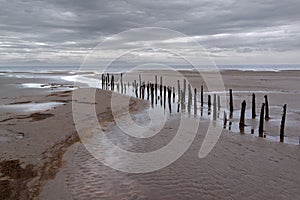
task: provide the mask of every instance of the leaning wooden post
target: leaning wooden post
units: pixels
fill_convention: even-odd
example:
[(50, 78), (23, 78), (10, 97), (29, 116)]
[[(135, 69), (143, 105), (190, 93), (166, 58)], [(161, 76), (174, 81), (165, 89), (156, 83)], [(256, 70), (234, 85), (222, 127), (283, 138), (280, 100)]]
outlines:
[(286, 117), (287, 104), (284, 104), (283, 108), (283, 112), (280, 128), (280, 142), (283, 142), (284, 140), (284, 132)]
[(255, 95), (253, 92), (252, 97), (252, 119), (255, 119), (256, 115), (256, 104), (255, 99)]
[(203, 96), (203, 85), (201, 85), (201, 106), (202, 108), (204, 103)]
[(195, 87), (194, 92), (194, 115), (197, 115), (197, 90)]
[(264, 115), (265, 103), (263, 103), (261, 109), (260, 116), (259, 131), (259, 137), (263, 137), (264, 122)]
[(216, 94), (214, 94), (213, 105), (213, 120), (216, 120), (217, 118), (217, 111), (216, 98)]
[(241, 112), (239, 126), (240, 130), (242, 131), (244, 130), (245, 122), (245, 115), (246, 105), (246, 101), (244, 100), (241, 105)]
[(265, 120), (269, 121), (268, 120), (270, 119), (269, 114), (269, 106), (268, 99), (267, 95), (264, 96), (265, 100), (265, 109), (266, 111), (265, 116)]
[(232, 117), (233, 109), (233, 98), (232, 89), (229, 89), (230, 99), (230, 103), (229, 101), (230, 107), (230, 119)]
[(227, 115), (225, 110), (224, 113), (223, 124), (223, 128), (226, 129), (227, 123)]

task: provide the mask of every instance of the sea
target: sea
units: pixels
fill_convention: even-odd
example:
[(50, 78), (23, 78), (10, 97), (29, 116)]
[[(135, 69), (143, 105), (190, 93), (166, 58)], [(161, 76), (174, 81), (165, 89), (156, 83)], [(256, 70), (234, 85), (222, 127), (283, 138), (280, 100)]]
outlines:
[[(29, 72), (38, 73), (59, 72), (75, 72), (79, 71), (93, 72), (97, 71), (101, 67), (87, 67), (83, 68), (79, 66), (0, 66), (0, 73), (4, 73), (11, 72), (13, 73), (18, 72), (25, 72), (23, 73)], [(300, 64), (260, 64), (250, 65), (244, 64), (242, 65), (216, 65), (217, 69), (221, 71), (226, 70), (251, 71), (271, 71), (276, 72), (290, 70), (300, 70)], [(122, 65), (115, 65), (106, 69), (106, 72), (125, 72), (132, 69), (132, 66)], [(176, 70), (194, 70), (195, 68), (189, 65), (172, 65), (168, 66)], [(154, 69), (149, 64), (148, 66), (149, 70)], [(146, 67), (142, 69), (147, 69)]]

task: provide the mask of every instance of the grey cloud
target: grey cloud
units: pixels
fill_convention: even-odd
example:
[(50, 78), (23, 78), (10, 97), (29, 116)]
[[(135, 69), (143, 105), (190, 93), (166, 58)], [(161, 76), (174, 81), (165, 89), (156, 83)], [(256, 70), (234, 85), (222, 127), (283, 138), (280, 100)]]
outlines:
[[(293, 55), (300, 51), (300, 16), (299, 12), (300, 1), (296, 0), (279, 1), (275, 0), (253, 1), (239, 0), (217, 0), (213, 1), (205, 0), (181, 0), (147, 1), (134, 0), (130, 1), (88, 0), (90, 1), (74, 0), (30, 0), (26, 1), (0, 0), (0, 51), (0, 62), (14, 59), (21, 57), (25, 61), (35, 60), (46, 61), (52, 63), (69, 62), (68, 58), (72, 57), (72, 62), (80, 63), (84, 55), (105, 38), (123, 31), (133, 28), (149, 26), (156, 26), (173, 29), (193, 37), (209, 51), (217, 53), (219, 57), (224, 57), (230, 52), (245, 54), (269, 52), (279, 52), (294, 51)], [(150, 40), (150, 38), (138, 38), (142, 40)], [(50, 54), (48, 59), (46, 53)]]

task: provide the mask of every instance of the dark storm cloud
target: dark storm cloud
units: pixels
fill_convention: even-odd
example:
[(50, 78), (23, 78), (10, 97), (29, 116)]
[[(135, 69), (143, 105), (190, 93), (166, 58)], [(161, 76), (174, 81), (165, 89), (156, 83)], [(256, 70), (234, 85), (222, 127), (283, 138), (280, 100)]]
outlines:
[[(220, 0), (213, 1), (207, 0), (202, 1), (186, 0), (144, 1), (139, 0), (123, 1), (114, 1), (104, 0), (100, 1), (90, 0), (86, 1), (78, 0), (30, 0), (26, 1), (0, 0), (0, 62), (5, 63), (12, 62), (16, 59), (24, 61), (38, 60), (53, 63), (80, 63), (85, 55), (94, 47), (105, 38), (122, 31), (137, 27), (154, 26), (169, 28), (183, 33), (194, 38), (217, 57), (227, 56), (229, 51), (241, 54), (250, 54), (256, 52), (279, 52), (292, 51), (295, 55), (300, 49), (300, 16), (299, 12), (300, 1), (296, 0), (279, 1), (275, 0), (254, 1)], [(139, 38), (143, 40), (148, 38)]]

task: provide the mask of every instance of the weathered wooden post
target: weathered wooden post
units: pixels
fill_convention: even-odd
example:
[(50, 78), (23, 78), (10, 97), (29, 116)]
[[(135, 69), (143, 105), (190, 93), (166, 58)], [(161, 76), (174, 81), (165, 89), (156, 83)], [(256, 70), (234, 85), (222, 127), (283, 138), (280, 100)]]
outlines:
[(264, 96), (265, 100), (265, 112), (266, 110), (265, 116), (265, 120), (269, 121), (268, 120), (270, 119), (269, 114), (269, 106), (268, 99), (267, 95)]
[(173, 92), (173, 103), (175, 103), (175, 87), (171, 88), (174, 90), (172, 90)]
[(146, 88), (147, 92), (147, 100), (149, 100), (149, 95), (150, 97), (149, 92), (149, 80), (147, 83), (147, 90)]
[(240, 118), (239, 127), (242, 132), (244, 131), (245, 121), (245, 115), (246, 105), (246, 101), (244, 100), (241, 105), (241, 113)]
[(105, 83), (105, 89), (107, 90), (108, 89), (108, 85), (109, 77), (106, 73), (105, 80), (106, 78)]
[(177, 80), (178, 88), (178, 103), (180, 103), (180, 98), (181, 100), (180, 95), (181, 97), (180, 86), (180, 82), (181, 81)]
[(137, 82), (136, 84), (135, 93), (136, 94), (136, 98), (138, 98), (138, 90), (139, 86)]
[(230, 107), (230, 119), (232, 117), (233, 111), (233, 98), (232, 89), (229, 89), (230, 99), (230, 103), (229, 101)]
[(183, 100), (182, 100), (184, 95), (183, 92), (183, 90), (181, 90), (181, 110), (185, 110), (185, 105)]
[(166, 106), (166, 86), (164, 86), (164, 109)]
[(255, 99), (255, 95), (253, 92), (252, 97), (252, 119), (255, 119), (256, 115), (256, 104)]
[(172, 91), (172, 87), (168, 87), (168, 103), (170, 114), (172, 112), (171, 109), (171, 105)]
[(160, 103), (162, 107), (163, 93), (163, 80), (161, 75), (160, 80)]
[(183, 94), (184, 98), (183, 99), (182, 98), (183, 102), (185, 102), (186, 88), (186, 80), (184, 78), (183, 89)]
[(211, 95), (208, 95), (208, 107), (210, 110), (211, 104)]
[(103, 73), (102, 75), (102, 89), (104, 89), (105, 81), (105, 77)]
[(221, 106), (220, 96), (218, 94), (217, 98), (218, 102), (218, 110), (220, 110)]
[(223, 124), (223, 128), (226, 129), (227, 123), (227, 116), (226, 111), (224, 111)]
[(121, 90), (122, 95), (123, 93), (123, 73), (120, 74)]
[(216, 100), (216, 94), (214, 94), (213, 98), (214, 96), (213, 103), (213, 120), (216, 120), (217, 118), (217, 107), (216, 103), (217, 105)]
[(284, 104), (283, 108), (283, 112), (280, 128), (280, 142), (283, 142), (284, 140), (284, 132), (285, 126), (286, 116), (287, 104)]
[(163, 94), (162, 96), (163, 92), (163, 79), (161, 75), (160, 80), (160, 96), (162, 100), (162, 98)]
[(263, 103), (261, 109), (260, 116), (259, 131), (259, 137), (263, 137), (264, 122), (264, 117), (265, 103)]
[(208, 95), (208, 115), (212, 114), (211, 113), (211, 95)]
[(150, 83), (151, 95), (151, 102), (153, 108), (154, 102), (154, 87), (152, 83)]
[(139, 73), (139, 87), (140, 85), (139, 90), (139, 97), (142, 98), (141, 96), (142, 94), (141, 95), (142, 91), (141, 93), (142, 87), (141, 73), (140, 75)]
[(114, 75), (112, 75), (111, 82), (111, 90), (114, 91)]
[(197, 90), (198, 89), (194, 88), (194, 115), (197, 115)]
[(119, 83), (117, 83), (117, 91), (119, 94)]
[(124, 84), (124, 92), (126, 95), (126, 84)]
[(201, 106), (202, 108), (204, 103), (203, 96), (203, 85), (201, 85), (201, 100), (200, 98), (201, 102)]
[(188, 113), (190, 113), (191, 109), (191, 87), (189, 83), (188, 85)]
[(155, 75), (155, 102), (157, 105), (157, 93), (158, 85), (157, 80), (158, 82), (157, 75)]

